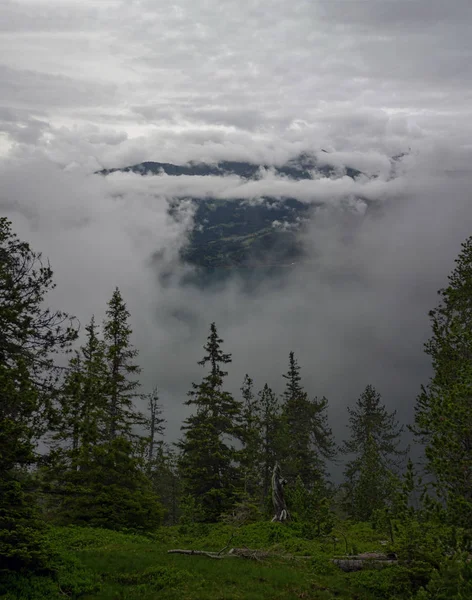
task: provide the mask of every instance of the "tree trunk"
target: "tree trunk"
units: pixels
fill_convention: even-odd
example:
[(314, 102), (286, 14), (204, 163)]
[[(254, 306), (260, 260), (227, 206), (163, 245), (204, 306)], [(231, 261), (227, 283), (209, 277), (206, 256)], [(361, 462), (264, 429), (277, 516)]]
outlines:
[(272, 480), (272, 497), (275, 514), (271, 522), (282, 522), (290, 519), (290, 517), (285, 500), (284, 493), (284, 487), (287, 482), (282, 476), (280, 466), (277, 461), (273, 469)]

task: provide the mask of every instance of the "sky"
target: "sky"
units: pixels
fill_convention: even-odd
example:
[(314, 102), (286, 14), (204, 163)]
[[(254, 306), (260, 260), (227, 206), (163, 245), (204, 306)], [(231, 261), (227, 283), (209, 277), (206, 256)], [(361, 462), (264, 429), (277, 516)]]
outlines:
[[(430, 375), (429, 361), (421, 349), (429, 334), (428, 312), (437, 302), (436, 290), (445, 284), (462, 241), (471, 234), (472, 72), (472, 3), (468, 0), (279, 0), (182, 0), (171, 3), (154, 0), (1, 0), (0, 13), (0, 212), (10, 218), (17, 233), (51, 260), (57, 284), (50, 303), (76, 315), (84, 325), (93, 314), (102, 319), (106, 302), (118, 284), (130, 309), (136, 347), (140, 350), (144, 391), (159, 386), (172, 440), (178, 435), (187, 390), (203, 373), (198, 364), (210, 322), (215, 321), (233, 359), (228, 385), (236, 392), (247, 371), (261, 388), (266, 381), (280, 392), (290, 349), (297, 353), (309, 394), (328, 397), (334, 430), (344, 436), (347, 404), (354, 402), (368, 382), (377, 386), (389, 408), (397, 408), (401, 421), (411, 421), (416, 394)], [(248, 295), (235, 277), (217, 294), (180, 287), (177, 279), (164, 287), (158, 278), (161, 265), (182, 271), (178, 256), (192, 226), (192, 206), (183, 204), (180, 222), (170, 222), (166, 209), (169, 199), (193, 195), (258, 200), (263, 194), (286, 195), (322, 205), (304, 235), (310, 258), (294, 269), (285, 288), (262, 284), (257, 294)], [(334, 166), (351, 165), (367, 174), (355, 182), (347, 178), (291, 183), (267, 171), (258, 182), (247, 183), (237, 178), (155, 178), (119, 173), (103, 178), (93, 174), (97, 169), (126, 166), (145, 160), (172, 162), (234, 160), (279, 165), (303, 151), (310, 151)], [(367, 214), (361, 196), (379, 205), (374, 217)], [(166, 258), (157, 266), (152, 256), (160, 250)], [(393, 172), (391, 156), (404, 155)], [(191, 319), (177, 319), (179, 312), (191, 315)]]

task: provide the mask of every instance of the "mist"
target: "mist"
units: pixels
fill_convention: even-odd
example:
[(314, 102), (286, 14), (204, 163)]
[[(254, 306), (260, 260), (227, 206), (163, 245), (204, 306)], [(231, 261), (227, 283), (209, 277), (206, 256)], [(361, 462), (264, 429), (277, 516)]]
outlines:
[[(167, 422), (167, 440), (175, 440), (188, 410), (184, 403), (192, 381), (197, 381), (205, 374), (198, 365), (211, 321), (215, 321), (234, 362), (229, 366), (228, 389), (237, 394), (246, 372), (254, 379), (257, 390), (266, 382), (281, 393), (290, 350), (294, 351), (301, 366), (304, 385), (311, 396), (326, 396), (329, 401), (329, 417), (340, 442), (347, 422), (346, 406), (354, 402), (368, 383), (377, 387), (389, 409), (396, 409), (401, 423), (411, 422), (416, 394), (430, 376), (430, 363), (422, 348), (430, 333), (427, 313), (436, 303), (436, 291), (445, 284), (462, 241), (470, 234), (470, 209), (469, 192), (472, 173), (465, 168), (467, 155), (452, 151), (446, 154), (439, 147), (427, 147), (400, 160), (395, 177), (388, 172), (369, 178), (289, 182), (269, 174), (256, 182), (243, 182), (236, 177), (178, 178), (117, 173), (107, 177), (59, 166), (45, 157), (17, 156), (4, 161), (0, 168), (0, 207), (20, 237), (50, 260), (58, 286), (48, 298), (49, 305), (75, 315), (84, 327), (93, 314), (101, 321), (115, 285), (120, 288), (130, 311), (134, 345), (138, 348), (144, 393), (158, 385)], [(285, 195), (289, 186), (291, 196), (317, 205), (302, 235), (307, 256), (290, 270), (282, 283), (267, 279), (250, 292), (236, 274), (223, 285), (206, 289), (182, 283), (181, 274), (192, 269), (179, 261), (179, 250), (186, 244), (193, 221), (192, 203), (182, 202), (178, 221), (171, 219), (166, 210), (172, 198), (188, 196), (247, 197), (250, 202), (264, 194)], [(368, 155), (364, 160), (386, 165), (387, 155)], [(164, 282), (160, 275), (164, 269), (175, 274)], [(369, 194), (374, 209), (366, 210), (364, 199)], [(340, 185), (343, 193), (332, 192)], [(162, 258), (153, 261), (156, 251)]]
[[(430, 377), (430, 363), (422, 348), (430, 333), (427, 313), (437, 302), (436, 290), (445, 285), (463, 240), (470, 235), (472, 60), (470, 0), (456, 0), (450, 8), (439, 0), (365, 0), (361, 3), (314, 0), (278, 0), (272, 8), (253, 0), (241, 3), (177, 1), (171, 6), (145, 0), (66, 0), (4, 0), (0, 5), (0, 213), (10, 219), (17, 234), (51, 261), (57, 287), (47, 300), (52, 307), (77, 315), (83, 328), (93, 314), (100, 321), (115, 287), (119, 286), (130, 311), (134, 343), (140, 354), (143, 393), (158, 385), (168, 424), (168, 440), (175, 440), (186, 412), (186, 392), (204, 374), (198, 365), (210, 324), (213, 320), (233, 357), (227, 386), (236, 394), (246, 372), (254, 378), (257, 389), (266, 382), (280, 392), (290, 350), (296, 352), (308, 394), (328, 397), (330, 419), (339, 441), (344, 434), (347, 404), (354, 402), (368, 383), (375, 385), (390, 409), (397, 409), (400, 421), (409, 423), (420, 386)], [(210, 197), (258, 203), (267, 196), (295, 198), (312, 207), (310, 221), (299, 231), (307, 256), (286, 273), (284, 281), (264, 280), (251, 293), (235, 273), (219, 288), (203, 289), (182, 283), (182, 274), (192, 270), (178, 258), (193, 226), (193, 203), (182, 201), (178, 221), (168, 218), (168, 204), (176, 198)], [(104, 168), (119, 168), (150, 160), (183, 164), (189, 161), (241, 160), (268, 166), (254, 182), (232, 177), (144, 177), (126, 172), (103, 177), (93, 173)], [(277, 176), (270, 166), (282, 164), (306, 150), (339, 171), (339, 177), (292, 181)], [(354, 180), (342, 174), (347, 165), (365, 173)]]

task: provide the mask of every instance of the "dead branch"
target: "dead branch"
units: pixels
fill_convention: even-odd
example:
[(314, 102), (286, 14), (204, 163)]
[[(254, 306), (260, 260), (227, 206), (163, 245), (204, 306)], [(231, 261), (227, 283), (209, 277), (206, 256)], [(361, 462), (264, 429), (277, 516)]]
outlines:
[(234, 536), (234, 532), (232, 532), (230, 537), (228, 541), (228, 542), (225, 547), (221, 549), (218, 553), (218, 555), (220, 555), (228, 548), (229, 548), (231, 542)]

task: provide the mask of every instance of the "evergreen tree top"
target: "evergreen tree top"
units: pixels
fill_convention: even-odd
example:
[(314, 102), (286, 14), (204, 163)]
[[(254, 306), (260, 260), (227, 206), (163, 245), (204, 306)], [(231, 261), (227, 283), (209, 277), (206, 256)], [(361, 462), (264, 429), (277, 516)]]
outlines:
[(287, 380), (285, 389), (283, 395), (286, 401), (293, 401), (304, 393), (303, 389), (300, 383), (301, 379), (300, 372), (300, 368), (296, 359), (293, 350), (289, 354), (289, 369), (287, 373), (283, 374), (283, 378)]
[(381, 396), (372, 385), (367, 385), (363, 392), (357, 400), (354, 407), (348, 407), (349, 417), (350, 439), (344, 442), (342, 451), (346, 453), (357, 453), (363, 448), (367, 448), (370, 442), (374, 441), (383, 457), (404, 456), (408, 450), (399, 450), (398, 447), (403, 428), (396, 419), (396, 411), (389, 412), (383, 403)]
[(232, 361), (231, 354), (223, 353), (220, 347), (224, 340), (218, 336), (217, 328), (213, 321), (210, 326), (210, 333), (207, 339), (207, 343), (203, 347), (207, 354), (203, 358), (198, 364), (204, 366), (209, 362), (211, 363), (212, 371), (214, 373), (218, 371), (222, 377), (226, 376), (228, 372), (220, 371), (218, 365), (221, 364), (227, 364)]
[(199, 404), (214, 405), (216, 400), (216, 395), (221, 396), (217, 403), (220, 404), (226, 396), (230, 397), (230, 395), (221, 391), (224, 379), (228, 373), (219, 365), (231, 363), (231, 354), (224, 353), (221, 348), (223, 341), (218, 335), (215, 323), (212, 323), (210, 327), (210, 333), (207, 339), (207, 343), (203, 347), (206, 353), (202, 360), (197, 363), (201, 366), (210, 365), (210, 371), (207, 376), (203, 378), (202, 382), (198, 384), (192, 383), (192, 389), (188, 394), (190, 398), (185, 404)]
[(472, 236), (461, 244), (462, 250), (455, 262), (456, 266), (448, 277), (449, 285), (437, 292), (441, 298), (438, 306), (429, 312), (432, 329), (432, 336), (425, 346), (425, 353), (432, 357), (433, 366), (435, 371), (434, 382), (440, 385), (446, 385), (457, 377), (457, 367), (463, 359), (468, 360), (472, 357), (472, 338), (466, 334), (472, 328)]
[(51, 352), (68, 349), (77, 336), (75, 320), (62, 311), (52, 311), (44, 307), (44, 299), (47, 293), (55, 288), (52, 270), (48, 262), (43, 262), (42, 255), (32, 251), (28, 243), (22, 241), (13, 233), (10, 222), (4, 217), (0, 217), (0, 361), (11, 366), (18, 358), (27, 363), (31, 375), (35, 374), (36, 382), (53, 366), (49, 356)]

